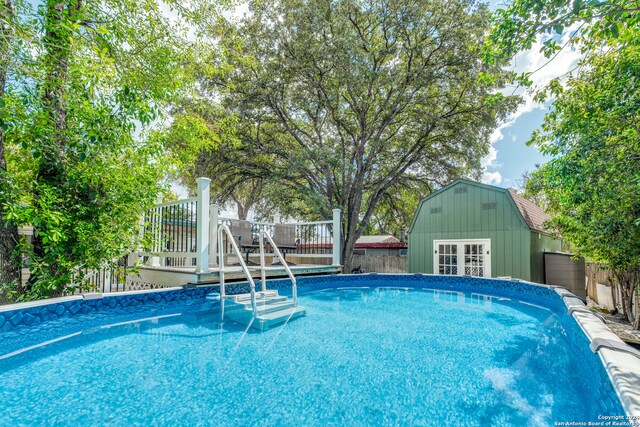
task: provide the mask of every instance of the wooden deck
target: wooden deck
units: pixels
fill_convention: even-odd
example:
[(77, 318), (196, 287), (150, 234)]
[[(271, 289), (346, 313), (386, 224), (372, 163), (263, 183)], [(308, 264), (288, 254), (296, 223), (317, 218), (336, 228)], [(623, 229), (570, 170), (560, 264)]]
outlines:
[[(301, 275), (318, 274), (322, 273), (327, 274), (333, 274), (341, 271), (341, 267), (326, 265), (303, 264), (289, 266), (292, 272), (296, 276)], [(242, 271), (239, 265), (225, 267), (225, 280), (232, 280), (245, 279), (245, 275)], [(210, 273), (206, 274), (197, 274), (198, 278), (198, 283), (218, 283), (220, 271), (216, 268), (210, 268)], [(265, 267), (265, 272), (267, 277), (287, 277), (287, 272), (283, 266), (274, 265)], [(249, 266), (252, 277), (257, 278), (261, 277), (260, 266)]]
[[(140, 287), (145, 287), (146, 284), (154, 284), (154, 287), (170, 287), (179, 286), (187, 284), (214, 284), (219, 283), (219, 278), (220, 272), (219, 268), (210, 268), (208, 273), (196, 273), (193, 267), (143, 267), (140, 271), (139, 276), (134, 279), (140, 283)], [(342, 272), (340, 266), (310, 264), (291, 265), (289, 267), (295, 276), (303, 275), (322, 274), (334, 274)], [(244, 273), (239, 265), (225, 266), (225, 282), (230, 281), (235, 281), (246, 280)], [(265, 268), (266, 277), (270, 278), (287, 277), (287, 273), (283, 266), (271, 265)], [(260, 270), (258, 266), (249, 266), (251, 274), (254, 279), (259, 279), (261, 276)]]

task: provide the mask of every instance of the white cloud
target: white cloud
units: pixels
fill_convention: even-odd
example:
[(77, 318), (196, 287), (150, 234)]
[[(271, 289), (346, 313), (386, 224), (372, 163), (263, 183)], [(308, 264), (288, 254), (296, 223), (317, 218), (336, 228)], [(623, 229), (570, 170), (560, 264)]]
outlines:
[[(517, 94), (523, 98), (523, 102), (518, 106), (517, 110), (496, 128), (490, 138), (491, 147), (488, 155), (483, 159), (481, 164), (485, 171), (501, 167), (496, 163), (497, 151), (493, 145), (504, 138), (504, 130), (512, 126), (518, 118), (537, 109), (545, 109), (544, 105), (534, 101), (534, 91), (546, 86), (552, 79), (567, 75), (577, 64), (582, 56), (579, 50), (574, 46), (568, 45), (547, 65), (548, 59), (539, 51), (543, 45), (543, 37), (539, 35), (536, 42), (529, 50), (521, 52), (514, 58), (511, 68), (518, 73), (527, 72), (533, 72), (529, 79), (534, 83), (532, 89), (528, 90), (524, 88), (505, 88), (500, 91), (506, 95)], [(571, 36), (578, 28), (579, 23), (565, 31), (559, 42), (561, 46), (565, 45)]]
[(481, 159), (481, 166), (483, 169), (499, 167), (498, 166), (496, 162), (497, 156), (497, 151), (493, 145), (493, 141), (489, 148), (489, 152), (486, 156)]
[(502, 176), (500, 172), (489, 172), (485, 170), (482, 177), (482, 182), (486, 184), (498, 185), (502, 183)]

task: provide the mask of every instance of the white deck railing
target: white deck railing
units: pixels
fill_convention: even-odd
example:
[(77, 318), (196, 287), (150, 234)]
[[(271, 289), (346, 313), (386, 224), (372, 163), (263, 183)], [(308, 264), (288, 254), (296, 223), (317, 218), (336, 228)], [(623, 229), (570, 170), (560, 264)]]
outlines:
[[(135, 257), (142, 257), (147, 264), (154, 267), (194, 267), (200, 272), (208, 271), (208, 243), (209, 237), (208, 228), (201, 225), (202, 218), (208, 218), (209, 204), (209, 178), (198, 178), (198, 196), (159, 204), (147, 211), (141, 221), (139, 249)], [(204, 229), (207, 233), (203, 236), (199, 231)], [(202, 253), (206, 253), (204, 264), (202, 260)]]
[[(141, 232), (140, 247), (135, 257), (142, 257), (148, 265), (156, 267), (189, 267), (200, 273), (208, 273), (210, 268), (218, 269), (220, 253), (218, 245), (222, 245), (223, 256), (233, 256), (231, 237), (225, 237), (221, 242), (217, 231), (220, 224), (225, 224), (230, 227), (232, 237), (236, 236), (231, 219), (220, 217), (218, 207), (209, 203), (210, 197), (209, 178), (197, 178), (197, 196), (190, 198), (159, 204), (147, 211), (141, 223)], [(275, 241), (275, 245), (281, 245), (284, 253), (300, 258), (330, 258), (333, 266), (341, 266), (341, 238), (334, 238), (334, 230), (341, 230), (340, 209), (333, 209), (333, 219), (324, 221), (298, 222), (285, 224), (295, 231), (289, 234), (287, 242)], [(257, 252), (260, 234), (262, 230), (275, 240), (276, 227), (281, 224), (277, 216), (274, 222), (249, 221), (251, 241), (245, 242), (249, 238), (246, 234), (239, 251), (246, 253), (252, 251)], [(271, 256), (278, 257), (272, 251)]]
[[(298, 258), (328, 258), (332, 260), (331, 265), (340, 265), (340, 239), (334, 242), (333, 229), (340, 229), (340, 210), (336, 209), (334, 213), (334, 218), (326, 221), (282, 223), (276, 222), (262, 222), (248, 221), (250, 230), (250, 236), (242, 237), (242, 242), (245, 243), (245, 248), (255, 247), (257, 252), (259, 234), (263, 231), (276, 240), (277, 234), (276, 228), (280, 225), (290, 227), (286, 241), (278, 240), (274, 243), (284, 249), (287, 255), (292, 255)], [(233, 233), (233, 223), (239, 221), (228, 218), (218, 217), (217, 223), (230, 225)], [(223, 242), (226, 248), (225, 253), (230, 253), (228, 242)], [(210, 264), (214, 264), (216, 260), (210, 259)], [(212, 206), (212, 211), (216, 211), (217, 207)], [(212, 242), (212, 246), (218, 243)], [(273, 251), (269, 255), (274, 256)]]

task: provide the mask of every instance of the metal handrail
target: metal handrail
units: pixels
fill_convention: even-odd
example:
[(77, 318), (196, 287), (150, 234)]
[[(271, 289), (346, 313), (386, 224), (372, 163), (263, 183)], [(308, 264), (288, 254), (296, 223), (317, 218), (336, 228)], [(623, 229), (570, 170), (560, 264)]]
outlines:
[(264, 236), (266, 236), (273, 249), (274, 252), (281, 261), (292, 283), (292, 293), (294, 306), (298, 306), (297, 297), (297, 285), (296, 280), (284, 257), (270, 235), (265, 230), (261, 230), (259, 233), (260, 259), (262, 290), (266, 292), (266, 278), (265, 271), (264, 248)]
[(218, 227), (219, 264), (220, 293), (221, 297), (225, 297), (224, 268), (224, 254), (223, 245), (221, 244), (223, 235), (223, 230), (227, 235), (228, 239), (231, 244), (232, 248), (239, 260), (242, 270), (247, 278), (250, 286), (251, 304), (253, 317), (256, 317), (256, 306), (255, 283), (238, 247), (229, 228), (226, 224), (220, 224)]

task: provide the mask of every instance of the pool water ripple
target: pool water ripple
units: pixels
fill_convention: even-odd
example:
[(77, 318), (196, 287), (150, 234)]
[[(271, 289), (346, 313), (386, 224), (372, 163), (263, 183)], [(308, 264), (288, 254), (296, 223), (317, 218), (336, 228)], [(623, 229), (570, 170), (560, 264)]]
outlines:
[[(193, 303), (172, 309), (179, 315), (103, 328), (94, 326), (88, 332), (0, 361), (0, 425), (292, 425), (486, 425), (523, 426), (552, 425), (554, 421), (597, 419), (593, 399), (616, 398), (611, 386), (585, 387), (591, 381), (598, 381), (603, 370), (596, 356), (572, 351), (580, 338), (563, 317), (548, 309), (510, 299), (452, 291), (377, 289), (374, 284), (368, 289), (330, 289), (300, 295), (300, 304), (308, 309), (307, 316), (260, 334), (220, 319), (220, 307)], [(611, 415), (623, 414), (617, 399)], [(139, 318), (149, 317), (149, 313), (139, 312)]]

